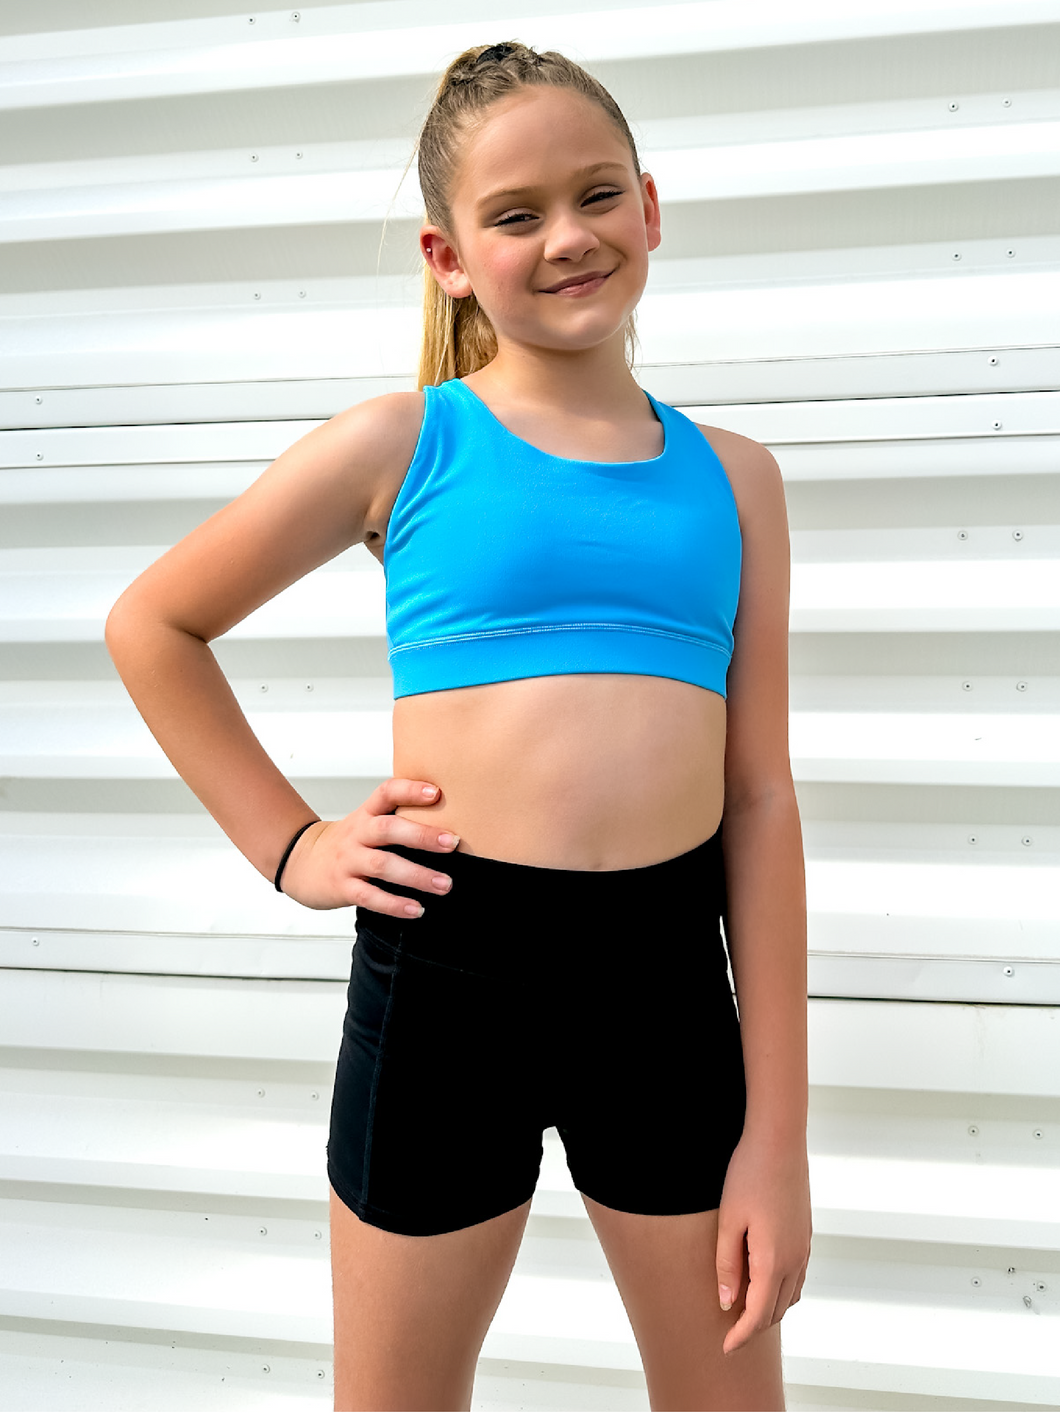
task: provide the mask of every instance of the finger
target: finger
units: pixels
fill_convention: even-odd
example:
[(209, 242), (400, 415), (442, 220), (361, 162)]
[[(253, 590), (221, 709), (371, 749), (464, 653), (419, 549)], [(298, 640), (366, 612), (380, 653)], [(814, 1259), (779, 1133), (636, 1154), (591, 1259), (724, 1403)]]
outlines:
[(776, 1304), (778, 1283), (774, 1280), (766, 1281), (761, 1275), (749, 1281), (743, 1311), (723, 1342), (723, 1353), (730, 1354), (747, 1343), (754, 1335), (767, 1327)]
[(376, 816), (370, 821), (370, 837), (363, 841), (373, 847), (386, 847), (395, 843), (407, 847), (450, 853), (459, 844), (459, 836), (441, 827), (427, 824), (398, 815), (388, 814)]
[(424, 805), (436, 802), (439, 796), (438, 787), (430, 782), (400, 778), (392, 778), (385, 781), (375, 789), (364, 803), (363, 807), (367, 813), (374, 815), (388, 814), (400, 805)]
[(443, 895), (449, 892), (452, 886), (452, 877), (441, 867), (427, 867), (380, 848), (363, 847), (356, 856), (351, 873), (368, 880), (378, 879), (433, 896)]
[(349, 880), (346, 891), (348, 903), (376, 912), (383, 913), (404, 920), (422, 916), (424, 909), (421, 903), (405, 896), (392, 894), (372, 884), (364, 878), (354, 877)]
[(744, 1275), (745, 1247), (744, 1237), (745, 1227), (737, 1220), (729, 1221), (723, 1204), (720, 1212), (716, 1252), (716, 1264), (719, 1300), (722, 1310), (728, 1310), (735, 1303)]
[(787, 1277), (781, 1283), (769, 1323), (773, 1325), (777, 1324), (789, 1308), (795, 1287), (795, 1281), (793, 1277)]

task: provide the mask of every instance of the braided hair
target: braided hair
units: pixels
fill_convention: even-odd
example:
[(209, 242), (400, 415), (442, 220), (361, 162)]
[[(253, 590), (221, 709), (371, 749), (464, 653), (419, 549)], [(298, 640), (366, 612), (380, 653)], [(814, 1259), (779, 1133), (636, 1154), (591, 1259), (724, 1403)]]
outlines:
[[(450, 188), (459, 163), (463, 138), (490, 105), (525, 86), (546, 85), (576, 91), (598, 104), (628, 143), (638, 179), (640, 168), (635, 142), (622, 111), (605, 87), (577, 63), (554, 51), (537, 52), (518, 41), (469, 48), (448, 65), (417, 141), (418, 178), (426, 209), (425, 220), (449, 232), (452, 228)], [(417, 386), (433, 385), (474, 372), (489, 363), (497, 353), (496, 335), (488, 317), (473, 294), (457, 301), (442, 290), (426, 263), (424, 267), (424, 335)], [(625, 329), (626, 363), (632, 368), (635, 334), (632, 313)]]

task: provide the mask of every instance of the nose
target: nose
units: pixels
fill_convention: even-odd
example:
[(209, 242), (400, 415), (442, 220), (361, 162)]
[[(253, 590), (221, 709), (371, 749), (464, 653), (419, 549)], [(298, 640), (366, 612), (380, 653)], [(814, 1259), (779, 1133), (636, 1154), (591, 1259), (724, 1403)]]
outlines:
[(589, 223), (580, 211), (568, 209), (554, 214), (547, 225), (544, 252), (544, 258), (549, 261), (564, 260), (578, 261), (600, 246), (600, 242)]

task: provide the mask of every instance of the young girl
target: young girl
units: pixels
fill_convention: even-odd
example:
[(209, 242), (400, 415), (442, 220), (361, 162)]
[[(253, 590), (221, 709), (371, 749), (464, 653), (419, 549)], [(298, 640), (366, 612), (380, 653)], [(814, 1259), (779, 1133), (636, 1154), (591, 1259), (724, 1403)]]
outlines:
[[(631, 373), (632, 320), (660, 234), (659, 198), (616, 102), (588, 73), (559, 54), (508, 43), (470, 49), (449, 67), (419, 138), (427, 323), (419, 391), (373, 398), (338, 415), (294, 444), (251, 488), (168, 552), (124, 593), (108, 619), (107, 643), (129, 691), (170, 760), (231, 839), (264, 876), (309, 908), (357, 907), (353, 966), (328, 1141), (338, 1409), (469, 1409), (478, 1353), (512, 1270), (540, 1168), (543, 1129), (554, 1125), (630, 1317), (654, 1409), (782, 1409), (779, 1320), (800, 1295), (809, 1251), (804, 899), (800, 830), (787, 750), (788, 541), (781, 475), (759, 443), (691, 420), (639, 388)], [(394, 775), (343, 820), (320, 820), (266, 756), (206, 645), (311, 569), (360, 541), (384, 564), (394, 697)], [(737, 1022), (719, 924), (723, 918), (739, 1006)]]

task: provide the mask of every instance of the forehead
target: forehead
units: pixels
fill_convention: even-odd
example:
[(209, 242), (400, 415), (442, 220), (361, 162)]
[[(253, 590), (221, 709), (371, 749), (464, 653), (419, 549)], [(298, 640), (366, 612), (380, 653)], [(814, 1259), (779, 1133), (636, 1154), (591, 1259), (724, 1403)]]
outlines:
[(494, 189), (537, 185), (548, 179), (562, 178), (567, 169), (574, 170), (609, 160), (632, 167), (632, 155), (625, 138), (598, 102), (572, 90), (542, 85), (525, 88), (491, 105), (465, 138), (452, 195), (455, 201), (474, 203)]

